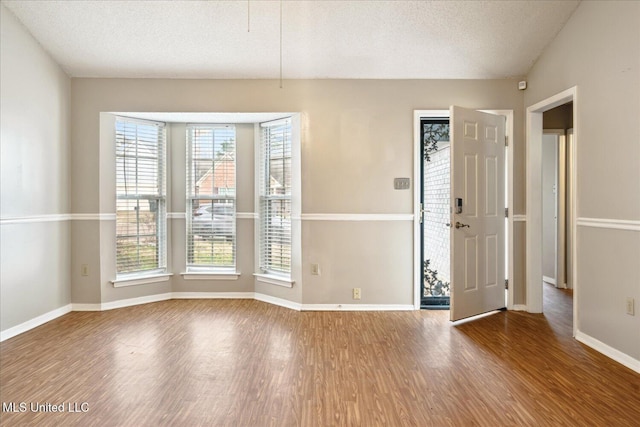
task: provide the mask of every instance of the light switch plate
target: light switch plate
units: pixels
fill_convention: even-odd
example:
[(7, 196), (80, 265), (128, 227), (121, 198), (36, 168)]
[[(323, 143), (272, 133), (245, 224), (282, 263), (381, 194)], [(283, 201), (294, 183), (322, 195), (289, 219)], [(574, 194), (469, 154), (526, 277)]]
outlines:
[(399, 190), (409, 189), (410, 187), (410, 178), (394, 178), (394, 189)]

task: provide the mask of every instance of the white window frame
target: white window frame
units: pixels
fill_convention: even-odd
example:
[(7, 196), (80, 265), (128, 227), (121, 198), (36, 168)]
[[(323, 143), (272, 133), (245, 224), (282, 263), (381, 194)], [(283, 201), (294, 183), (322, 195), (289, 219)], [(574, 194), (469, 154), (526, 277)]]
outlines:
[[(256, 124), (255, 129), (255, 172), (256, 177), (255, 184), (255, 208), (257, 212), (257, 218), (255, 226), (255, 275), (257, 282), (288, 287), (293, 287), (294, 283), (300, 283), (302, 274), (301, 233), (301, 165), (300, 149), (301, 145), (300, 114), (294, 113), (277, 120)], [(291, 191), (288, 200), (291, 200), (291, 248), (290, 271), (278, 271), (265, 268), (264, 261), (264, 251), (265, 247), (263, 243), (265, 218), (261, 208), (268, 197), (264, 194), (266, 189), (265, 150), (263, 138), (263, 126), (275, 125), (284, 121), (289, 121), (291, 128), (291, 136), (290, 140), (291, 148)]]
[[(186, 133), (186, 223), (185, 255), (186, 271), (184, 277), (189, 280), (200, 279), (237, 279), (239, 273), (236, 272), (237, 258), (237, 224), (236, 220), (237, 206), (237, 134), (234, 124), (198, 124), (187, 124)], [(193, 133), (194, 129), (209, 129), (214, 131), (218, 129), (233, 130), (234, 138), (234, 189), (233, 194), (196, 194), (195, 182), (191, 182), (193, 177)], [(232, 227), (232, 264), (222, 265), (195, 263), (191, 258), (193, 242), (194, 236), (192, 220), (194, 205), (197, 200), (199, 206), (201, 201), (231, 201), (233, 208), (231, 213)], [(216, 233), (212, 231), (212, 245), (215, 244)], [(212, 151), (211, 161), (214, 162), (215, 155)]]
[[(114, 129), (115, 135), (114, 145), (116, 150), (114, 166), (116, 170), (116, 207), (118, 200), (152, 201), (156, 200), (156, 219), (157, 265), (153, 268), (122, 272), (119, 271), (117, 250), (118, 246), (118, 217), (116, 212), (116, 257), (115, 261), (116, 279), (114, 283), (137, 279), (141, 277), (162, 276), (166, 275), (167, 269), (167, 236), (166, 205), (167, 201), (166, 192), (167, 170), (167, 135), (165, 123), (120, 116), (116, 116)], [(136, 125), (155, 126), (159, 129), (159, 138), (158, 143), (162, 146), (158, 147), (157, 160), (157, 169), (158, 191), (154, 194), (144, 194), (137, 191), (128, 194), (119, 192), (117, 183), (118, 177), (117, 169), (118, 159), (124, 157), (118, 154), (118, 134), (117, 127), (119, 123), (124, 123)], [(139, 223), (135, 234), (140, 238), (140, 230)], [(138, 141), (136, 141), (136, 162), (139, 157), (137, 153)]]

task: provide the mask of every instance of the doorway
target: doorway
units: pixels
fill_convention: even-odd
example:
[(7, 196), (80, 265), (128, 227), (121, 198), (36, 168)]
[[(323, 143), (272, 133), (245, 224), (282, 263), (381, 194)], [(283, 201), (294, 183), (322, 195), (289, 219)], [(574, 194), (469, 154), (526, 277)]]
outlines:
[(422, 272), (420, 300), (420, 309), (443, 309), (448, 310), (450, 306), (450, 229), (450, 165), (451, 159), (449, 117), (427, 117), (420, 120), (421, 181), (420, 202), (421, 252)]
[[(438, 226), (447, 234), (462, 233), (451, 228), (451, 219), (453, 215), (451, 197), (446, 205), (439, 201), (425, 200), (424, 181), (430, 179), (429, 166), (446, 157), (450, 145), (444, 135), (437, 136), (430, 146), (425, 140), (425, 125), (432, 128), (443, 127), (449, 123), (450, 110), (415, 110), (414, 115), (414, 184), (414, 309), (431, 308), (437, 304), (441, 308), (446, 308), (447, 299), (443, 298), (455, 287), (447, 285), (447, 272), (452, 264), (434, 260), (437, 258), (442, 259), (442, 249), (447, 243), (447, 239), (434, 239), (440, 243), (440, 251), (436, 242), (428, 242), (424, 245), (425, 236), (433, 226)], [(513, 215), (509, 215), (504, 221), (505, 231), (505, 249), (502, 256), (504, 262), (504, 275), (509, 283), (513, 283)], [(506, 147), (505, 168), (505, 204), (499, 203), (508, 210), (513, 204), (513, 150)], [(508, 139), (513, 133), (513, 110), (482, 110), (483, 112), (503, 116), (503, 123)], [(503, 308), (506, 304), (507, 309), (513, 309), (513, 292), (503, 291)], [(434, 162), (425, 161), (425, 154), (429, 154), (430, 160), (435, 158)], [(446, 185), (439, 190), (449, 193)], [(451, 249), (445, 250), (445, 255), (451, 255)], [(438, 217), (438, 213), (444, 214), (443, 218)], [(433, 208), (440, 209), (440, 212), (435, 212)], [(506, 288), (500, 280), (501, 288)], [(501, 260), (498, 265), (503, 265)], [(465, 204), (469, 201), (465, 199)]]
[[(557, 236), (566, 240), (556, 255), (566, 253), (565, 261), (556, 256), (556, 263), (560, 271), (564, 268), (565, 272), (559, 280), (563, 281), (574, 290), (573, 313), (573, 334), (577, 329), (577, 293), (575, 228), (576, 208), (576, 161), (577, 149), (575, 129), (577, 102), (577, 88), (573, 87), (527, 108), (527, 245), (526, 266), (527, 274), (526, 289), (527, 311), (540, 314), (543, 310), (543, 298), (545, 251), (544, 244), (544, 174), (543, 170), (545, 137), (544, 128), (553, 126), (548, 120), (545, 127), (545, 112), (548, 118), (557, 107), (569, 111), (571, 122), (563, 127), (565, 144), (558, 144), (559, 169), (565, 167), (567, 179), (558, 181), (561, 185), (566, 183), (564, 193), (559, 196), (559, 206), (565, 205), (565, 213), (559, 212), (556, 230)], [(564, 156), (564, 161), (560, 158)]]
[[(567, 207), (570, 202), (572, 184), (568, 173), (574, 160), (570, 157), (573, 140), (572, 118), (571, 111), (573, 104), (569, 103), (544, 113), (543, 118), (544, 129), (542, 143), (542, 240), (542, 267), (543, 281), (557, 288), (564, 289), (572, 289), (573, 285), (571, 270), (571, 227), (573, 219)], [(546, 124), (549, 120), (547, 114), (553, 112), (558, 109), (568, 111), (566, 128), (547, 129)]]

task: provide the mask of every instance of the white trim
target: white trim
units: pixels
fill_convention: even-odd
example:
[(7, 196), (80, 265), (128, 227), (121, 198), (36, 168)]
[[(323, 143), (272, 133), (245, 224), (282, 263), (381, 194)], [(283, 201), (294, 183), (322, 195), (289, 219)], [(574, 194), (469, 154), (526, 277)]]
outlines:
[(411, 304), (302, 304), (301, 310), (304, 311), (414, 311), (415, 307)]
[(510, 309), (513, 311), (527, 311), (527, 306), (523, 304), (514, 304), (512, 308)]
[(265, 274), (253, 273), (254, 276), (258, 282), (260, 282), (280, 286), (290, 288), (292, 288), (295, 282), (290, 278), (269, 274)]
[(302, 214), (300, 219), (304, 221), (411, 221), (415, 218), (413, 214), (348, 214), (326, 213), (320, 214)]
[(255, 300), (275, 305), (287, 308), (301, 312), (302, 304), (297, 303), (287, 300), (260, 293), (255, 293), (254, 298)]
[(37, 215), (15, 216), (11, 216), (0, 218), (0, 225), (16, 224), (23, 223), (63, 222), (61, 221), (80, 220), (113, 221), (116, 219), (116, 214), (112, 213), (85, 213), (81, 214), (47, 214)]
[(111, 281), (114, 287), (118, 288), (119, 287), (135, 286), (140, 285), (163, 282), (168, 281), (173, 274), (169, 273), (161, 273), (159, 274), (154, 274), (143, 276), (135, 276), (117, 279)]
[(86, 220), (107, 221), (116, 221), (116, 213), (86, 213), (84, 214), (71, 214), (71, 220)]
[(555, 278), (550, 277), (543, 275), (543, 282), (545, 282), (553, 285), (557, 287), (557, 282)]
[(526, 215), (513, 215), (513, 221), (516, 222), (523, 222), (527, 221), (527, 219)]
[(254, 299), (254, 292), (172, 292), (172, 299)]
[(614, 229), (623, 230), (636, 231), (640, 231), (640, 220), (624, 220), (614, 219), (592, 218), (587, 218), (581, 217), (576, 220), (578, 226), (600, 228)]
[[(578, 164), (577, 159), (578, 153), (577, 138), (578, 132), (571, 128), (571, 134), (572, 136), (568, 154), (570, 158), (569, 166), (570, 170), (569, 186), (566, 188), (570, 195), (568, 210), (567, 215), (570, 220), (571, 247), (569, 257), (572, 273), (572, 277), (571, 288), (573, 292), (573, 335), (575, 336), (578, 331), (579, 325), (578, 311), (579, 313), (577, 282), (578, 284), (578, 258), (577, 233), (578, 203), (577, 199), (578, 191)], [(578, 104), (577, 95), (577, 89), (573, 96), (573, 105), (572, 114), (574, 126), (579, 122), (577, 111)], [(566, 257), (564, 261), (568, 261)]]
[(254, 220), (259, 218), (259, 217), (258, 213), (250, 212), (237, 212), (236, 215), (236, 219), (252, 219)]
[[(514, 114), (514, 110), (481, 110), (488, 113), (500, 115), (506, 117), (505, 126), (505, 138), (508, 143), (506, 147), (505, 166), (507, 172), (505, 206), (508, 212), (514, 212), (514, 155), (515, 149)], [(515, 251), (514, 215), (508, 215), (507, 220), (507, 247), (505, 247), (505, 254), (507, 265), (507, 270), (506, 279), (511, 285), (507, 292), (507, 310), (512, 309), (514, 305), (515, 288), (514, 284), (515, 270), (515, 261), (514, 257)]]
[(37, 223), (48, 222), (67, 221), (71, 219), (71, 215), (67, 214), (44, 214), (42, 215), (18, 216), (13, 216), (0, 218), (0, 225), (4, 225), (24, 223)]
[(159, 294), (139, 297), (109, 302), (103, 303), (101, 305), (101, 310), (103, 311), (145, 304), (156, 302), (164, 301), (172, 299), (172, 293), (165, 293), (163, 294)]
[(64, 315), (72, 311), (72, 304), (68, 304), (64, 306), (48, 312), (10, 328), (0, 332), (0, 342), (7, 340), (44, 324), (48, 322)]
[(168, 219), (186, 219), (186, 213), (184, 212), (167, 212), (166, 217)]
[(237, 280), (241, 274), (240, 272), (217, 272), (211, 271), (207, 272), (201, 271), (203, 272), (186, 272), (180, 273), (184, 280)]
[(640, 374), (640, 360), (634, 358), (590, 336), (578, 330), (575, 335), (575, 339), (580, 342), (593, 349)]

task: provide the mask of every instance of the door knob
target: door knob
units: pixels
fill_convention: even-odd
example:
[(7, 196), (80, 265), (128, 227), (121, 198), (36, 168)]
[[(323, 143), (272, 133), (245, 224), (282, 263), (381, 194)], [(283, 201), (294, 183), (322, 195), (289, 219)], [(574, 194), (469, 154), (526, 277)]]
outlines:
[(468, 224), (464, 224), (458, 221), (456, 221), (455, 226), (456, 229), (467, 227), (467, 228), (470, 227)]

